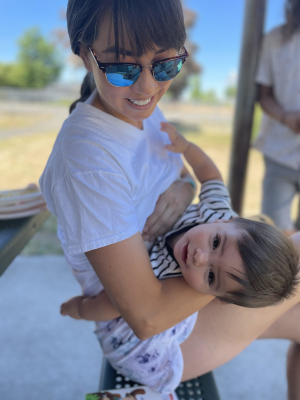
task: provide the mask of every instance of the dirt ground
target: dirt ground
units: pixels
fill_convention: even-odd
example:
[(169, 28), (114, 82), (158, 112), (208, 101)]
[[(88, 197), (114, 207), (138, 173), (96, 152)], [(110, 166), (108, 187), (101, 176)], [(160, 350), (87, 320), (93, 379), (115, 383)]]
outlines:
[[(0, 190), (4, 190), (23, 187), (32, 182), (37, 182), (47, 161), (58, 132), (64, 120), (68, 114), (68, 104), (26, 103), (8, 103), (0, 102), (0, 152), (1, 156), (0, 171)], [(209, 154), (219, 167), (227, 183), (231, 147), (232, 122), (234, 109), (232, 105), (208, 105), (166, 102), (159, 105), (170, 122), (175, 123), (179, 130), (189, 139), (201, 147)], [(262, 157), (256, 150), (250, 150), (246, 189), (244, 200), (243, 215), (247, 216), (259, 213), (261, 198), (261, 183), (264, 169)], [(49, 245), (38, 242), (38, 234), (30, 245), (29, 253), (61, 252), (57, 247), (56, 238), (51, 245), (51, 238), (55, 233), (55, 220), (50, 219), (44, 227), (42, 233)], [(293, 208), (293, 214), (296, 214), (296, 199)]]

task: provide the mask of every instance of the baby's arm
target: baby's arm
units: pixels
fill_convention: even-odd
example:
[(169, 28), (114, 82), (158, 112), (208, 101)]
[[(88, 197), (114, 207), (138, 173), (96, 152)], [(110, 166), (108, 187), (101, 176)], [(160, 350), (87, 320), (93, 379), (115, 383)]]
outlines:
[(161, 130), (165, 131), (168, 135), (172, 144), (164, 146), (170, 151), (183, 154), (186, 160), (193, 169), (196, 176), (200, 183), (203, 183), (210, 180), (218, 180), (223, 181), (221, 174), (217, 167), (207, 154), (204, 153), (199, 147), (185, 139), (182, 135), (178, 133), (175, 127), (169, 123), (163, 122), (161, 125)]
[(120, 316), (120, 314), (115, 308), (104, 290), (94, 297), (76, 296), (61, 305), (61, 314), (65, 316), (66, 315), (76, 319), (82, 319), (92, 321), (107, 321), (116, 318)]

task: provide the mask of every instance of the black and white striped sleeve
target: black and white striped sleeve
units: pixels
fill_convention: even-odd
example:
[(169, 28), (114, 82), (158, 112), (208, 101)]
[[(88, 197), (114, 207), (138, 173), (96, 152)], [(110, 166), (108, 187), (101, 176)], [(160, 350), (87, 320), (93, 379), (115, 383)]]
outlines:
[(212, 210), (219, 213), (225, 213), (231, 211), (231, 203), (228, 191), (226, 187), (223, 182), (215, 180), (205, 182), (202, 186), (201, 191), (199, 196), (200, 204), (205, 204)]

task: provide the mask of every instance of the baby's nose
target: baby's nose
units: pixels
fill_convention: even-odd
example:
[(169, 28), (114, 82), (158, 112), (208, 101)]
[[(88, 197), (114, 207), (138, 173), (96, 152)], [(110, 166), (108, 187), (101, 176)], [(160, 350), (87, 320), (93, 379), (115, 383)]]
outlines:
[(208, 264), (208, 254), (204, 251), (199, 248), (196, 248), (194, 254), (194, 263), (195, 265), (200, 267), (205, 266)]

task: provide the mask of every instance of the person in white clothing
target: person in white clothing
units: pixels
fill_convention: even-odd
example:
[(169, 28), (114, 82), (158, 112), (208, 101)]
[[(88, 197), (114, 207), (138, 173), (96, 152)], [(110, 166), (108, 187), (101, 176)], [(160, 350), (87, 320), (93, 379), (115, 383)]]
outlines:
[[(180, 179), (184, 172), (179, 155), (170, 153), (163, 146), (166, 136), (160, 129), (160, 122), (164, 121), (157, 104), (181, 69), (189, 54), (184, 47), (185, 31), (180, 0), (69, 0), (67, 11), (68, 31), (73, 52), (82, 58), (89, 73), (82, 88), (82, 97), (61, 129), (40, 181), (41, 189), (50, 210), (58, 219), (59, 235), (64, 251), (85, 296), (107, 297), (138, 338), (144, 340), (169, 329), (199, 311), (192, 332), (180, 346), (183, 368), (181, 380), (186, 380), (204, 373), (231, 359), (257, 337), (284, 337), (292, 340), (288, 362), (289, 386), (293, 392), (300, 393), (300, 384), (296, 374), (300, 372), (300, 321), (295, 316), (299, 311), (300, 290), (298, 286), (294, 296), (277, 305), (258, 309), (243, 308), (232, 304), (223, 305), (211, 294), (200, 293), (189, 286), (182, 277), (160, 280), (154, 275), (144, 241), (166, 233), (186, 208), (194, 194), (191, 184)], [(227, 241), (226, 251), (232, 251), (231, 241)], [(167, 206), (170, 196), (175, 207)], [(297, 234), (292, 240), (296, 243), (300, 240)], [(90, 91), (92, 82), (96, 85)]]
[(291, 205), (295, 195), (300, 193), (300, 0), (286, 0), (286, 20), (285, 24), (275, 28), (264, 37), (263, 44), (256, 79), (260, 89), (260, 104), (264, 112), (259, 136), (253, 146), (263, 153), (265, 162), (265, 173), (263, 185), (262, 213), (272, 218), (278, 228), (284, 231), (288, 236), (300, 229), (300, 202), (298, 209), (298, 216), (295, 222), (291, 220)]

